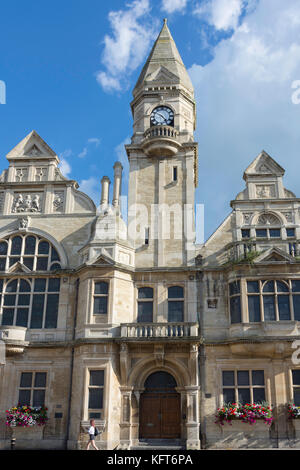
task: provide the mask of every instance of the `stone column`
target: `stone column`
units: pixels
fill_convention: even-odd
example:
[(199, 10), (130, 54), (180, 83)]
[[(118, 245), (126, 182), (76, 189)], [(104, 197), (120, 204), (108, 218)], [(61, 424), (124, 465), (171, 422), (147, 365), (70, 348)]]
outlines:
[(121, 395), (121, 411), (120, 434), (120, 439), (119, 450), (129, 450), (131, 445), (131, 401), (132, 387), (120, 387)]

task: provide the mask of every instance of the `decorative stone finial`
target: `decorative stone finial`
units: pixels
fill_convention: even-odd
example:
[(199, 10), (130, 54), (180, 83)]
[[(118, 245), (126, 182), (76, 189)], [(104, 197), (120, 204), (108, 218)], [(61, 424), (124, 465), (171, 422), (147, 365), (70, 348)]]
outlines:
[(165, 25), (166, 23), (167, 25), (167, 18), (165, 18), (163, 20)]

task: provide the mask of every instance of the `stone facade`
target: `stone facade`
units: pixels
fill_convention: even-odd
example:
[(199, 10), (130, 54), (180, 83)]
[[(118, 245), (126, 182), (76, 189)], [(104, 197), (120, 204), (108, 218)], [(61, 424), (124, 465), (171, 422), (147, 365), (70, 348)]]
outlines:
[[(49, 420), (43, 428), (13, 429), (17, 448), (80, 449), (86, 447), (88, 422), (93, 417), (101, 431), (99, 446), (103, 449), (133, 449), (156, 439), (189, 449), (216, 448), (299, 446), (299, 422), (287, 419), (287, 403), (298, 399), (297, 365), (292, 362), (293, 341), (299, 337), (300, 305), (299, 270), (300, 200), (283, 186), (283, 170), (264, 150), (244, 172), (246, 187), (231, 203), (232, 212), (204, 245), (197, 245), (195, 239), (194, 195), (197, 182), (198, 154), (194, 135), (196, 114), (193, 87), (165, 21), (133, 92), (133, 137), (126, 149), (130, 165), (127, 225), (123, 219), (120, 208), (122, 166), (118, 161), (114, 166), (113, 199), (109, 201), (110, 178), (103, 176), (100, 203), (98, 209), (88, 196), (79, 191), (77, 183), (62, 176), (55, 153), (34, 130), (7, 155), (9, 166), (0, 177), (0, 286), (2, 290), (0, 309), (0, 345), (5, 345), (5, 360), (0, 365), (0, 449), (9, 448), (13, 431), (4, 424), (5, 410), (18, 403), (36, 406), (47, 405)], [(229, 397), (249, 401), (267, 400), (274, 408), (274, 422), (270, 428), (260, 421), (253, 427), (238, 421), (228, 427), (215, 424), (216, 409)]]

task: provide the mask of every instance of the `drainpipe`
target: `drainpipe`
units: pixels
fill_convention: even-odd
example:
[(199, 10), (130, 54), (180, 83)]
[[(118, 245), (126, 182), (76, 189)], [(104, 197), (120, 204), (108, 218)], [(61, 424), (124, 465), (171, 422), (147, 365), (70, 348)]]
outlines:
[(80, 283), (79, 277), (76, 281), (76, 294), (75, 298), (74, 317), (73, 331), (72, 340), (71, 359), (70, 366), (70, 382), (68, 402), (68, 406), (67, 427), (67, 432), (66, 437), (65, 448), (67, 451), (70, 432), (71, 410), (72, 392), (73, 380), (74, 358), (74, 350), (75, 350), (74, 346), (76, 334), (77, 319), (78, 305), (79, 282)]

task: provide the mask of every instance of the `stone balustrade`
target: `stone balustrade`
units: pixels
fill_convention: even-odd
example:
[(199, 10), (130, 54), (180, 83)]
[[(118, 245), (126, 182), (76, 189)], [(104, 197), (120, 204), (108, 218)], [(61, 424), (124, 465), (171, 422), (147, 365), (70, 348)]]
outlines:
[(194, 337), (198, 336), (198, 323), (176, 322), (171, 323), (130, 323), (121, 325), (121, 337), (132, 338), (173, 338)]
[(177, 139), (177, 138), (179, 134), (173, 127), (167, 126), (153, 126), (146, 130), (144, 134), (144, 138), (146, 139), (150, 138), (163, 137), (175, 139)]

